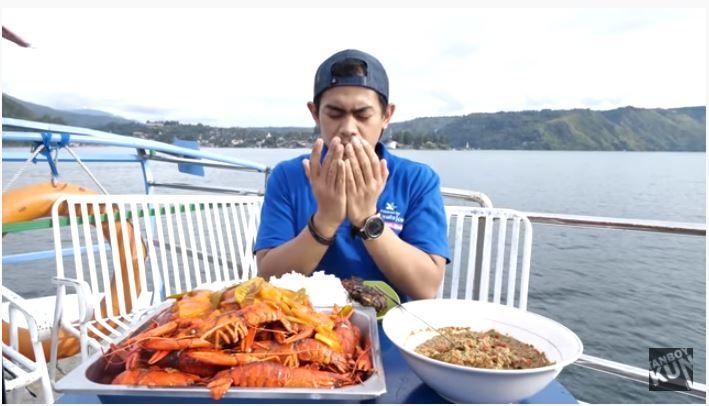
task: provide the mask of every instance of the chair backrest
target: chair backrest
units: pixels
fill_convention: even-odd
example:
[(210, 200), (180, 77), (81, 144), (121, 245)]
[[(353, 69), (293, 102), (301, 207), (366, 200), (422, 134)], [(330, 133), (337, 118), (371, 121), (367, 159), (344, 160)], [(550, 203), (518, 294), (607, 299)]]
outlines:
[(473, 299), (483, 301), (490, 301), (526, 309), (531, 258), (532, 238), (532, 226), (527, 217), (516, 211), (508, 209), (459, 206), (446, 206), (446, 212), (451, 253), (451, 263), (447, 265), (444, 281), (439, 290), (437, 297)]
[[(262, 197), (231, 195), (82, 195), (68, 196), (57, 201), (53, 208), (54, 239), (57, 262), (57, 277), (79, 280), (89, 286), (93, 300), (93, 316), (94, 320), (109, 319), (119, 323), (130, 318), (135, 311), (153, 306), (171, 295), (191, 290), (201, 285), (244, 280), (256, 275), (256, 263), (252, 251), (259, 222)], [(60, 216), (68, 211), (68, 228)], [(73, 258), (62, 257), (65, 250), (73, 252)]]

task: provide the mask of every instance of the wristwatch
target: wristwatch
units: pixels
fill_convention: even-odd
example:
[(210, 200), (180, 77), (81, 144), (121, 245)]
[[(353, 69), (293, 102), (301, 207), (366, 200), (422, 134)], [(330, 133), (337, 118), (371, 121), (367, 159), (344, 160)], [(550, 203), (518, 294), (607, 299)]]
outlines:
[(377, 238), (381, 236), (384, 230), (385, 224), (382, 218), (378, 212), (366, 219), (364, 224), (361, 229), (356, 229), (356, 234), (360, 236), (363, 240), (372, 240)]

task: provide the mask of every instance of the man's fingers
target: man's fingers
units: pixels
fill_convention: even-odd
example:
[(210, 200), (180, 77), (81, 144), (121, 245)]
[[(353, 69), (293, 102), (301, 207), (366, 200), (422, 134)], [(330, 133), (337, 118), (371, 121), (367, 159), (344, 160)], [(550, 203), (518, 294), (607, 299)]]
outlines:
[(335, 149), (333, 159), (337, 161), (341, 161), (343, 159), (344, 153), (344, 146), (340, 143), (338, 142), (334, 147)]
[(333, 154), (331, 152), (332, 141), (330, 145), (328, 145), (328, 150), (326, 155), (322, 162), (322, 170), (330, 171), (329, 170), (329, 164), (332, 159)]
[(340, 144), (335, 144), (332, 149), (328, 151), (328, 155), (329, 161), (325, 167), (328, 171), (326, 178), (326, 183), (329, 185), (334, 187), (336, 185), (338, 172), (339, 168), (339, 164), (342, 160), (343, 152), (343, 146)]
[(369, 183), (372, 179), (373, 181), (371, 164), (368, 156), (365, 150), (365, 146), (362, 139), (358, 137), (354, 137), (352, 141), (356, 157), (359, 162), (359, 166), (361, 170), (361, 174), (364, 182)]
[(311, 153), (310, 160), (311, 163), (315, 163), (312, 166), (312, 173), (315, 177), (319, 177), (321, 166), (320, 161), (323, 148), (323, 140), (319, 137), (314, 143)]
[(345, 174), (345, 179), (346, 189), (349, 196), (354, 196), (357, 191), (357, 188), (352, 169), (352, 162), (353, 161), (349, 160), (344, 162)]
[(347, 173), (346, 168), (347, 166), (345, 161), (339, 160), (338, 165), (337, 182), (336, 187), (337, 193), (341, 196), (346, 193), (346, 181)]
[(352, 174), (353, 181), (355, 185), (355, 190), (360, 189), (358, 188), (363, 187), (366, 185), (363, 178), (361, 170), (360, 164), (356, 158), (350, 158), (348, 162), (349, 164), (350, 170)]
[[(322, 168), (323, 171), (328, 171), (324, 175), (327, 177), (329, 177), (331, 173), (331, 169), (332, 165), (338, 166), (336, 164), (332, 164), (337, 161), (337, 153), (336, 155), (338, 145), (341, 145), (340, 138), (336, 136), (330, 142), (328, 146), (328, 150), (326, 155), (323, 161)], [(331, 180), (334, 182), (334, 179)]]
[(367, 141), (363, 138), (363, 149), (367, 155), (369, 159), (371, 165), (372, 173), (373, 178), (378, 181), (382, 178), (380, 169), (378, 164), (380, 160), (376, 153), (375, 148)]
[(335, 160), (336, 156), (337, 147), (342, 144), (341, 143), (340, 138), (336, 136), (331, 140), (328, 146), (328, 150), (327, 155), (323, 163), (324, 165)]

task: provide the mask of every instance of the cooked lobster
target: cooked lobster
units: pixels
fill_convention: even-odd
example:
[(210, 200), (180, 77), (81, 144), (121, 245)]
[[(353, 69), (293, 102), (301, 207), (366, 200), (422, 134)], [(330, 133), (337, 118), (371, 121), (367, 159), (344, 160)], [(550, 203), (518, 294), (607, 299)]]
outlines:
[(320, 313), (313, 308), (304, 293), (274, 287), (260, 278), (253, 279), (219, 292), (200, 290), (176, 295), (174, 305), (153, 318), (147, 328), (113, 346), (104, 354), (107, 371), (119, 372), (111, 383), (127, 385), (172, 386), (206, 385), (215, 399), (220, 399), (231, 386), (304, 387), (336, 387), (365, 381), (373, 372), (369, 342), (363, 341), (360, 329), (349, 320), (353, 312), (351, 305), (343, 308), (334, 307), (331, 314)]

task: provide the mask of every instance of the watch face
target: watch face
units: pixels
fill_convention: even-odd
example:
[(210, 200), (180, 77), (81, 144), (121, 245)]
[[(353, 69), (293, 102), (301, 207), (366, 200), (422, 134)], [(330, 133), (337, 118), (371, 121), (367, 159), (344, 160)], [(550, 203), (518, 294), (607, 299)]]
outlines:
[(364, 227), (365, 232), (369, 238), (376, 238), (380, 236), (383, 232), (385, 224), (382, 218), (378, 216), (372, 217), (367, 220)]

